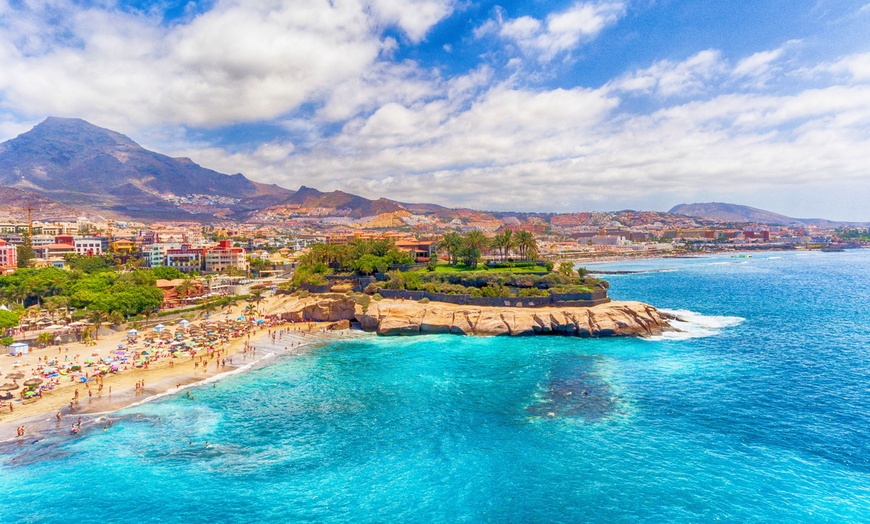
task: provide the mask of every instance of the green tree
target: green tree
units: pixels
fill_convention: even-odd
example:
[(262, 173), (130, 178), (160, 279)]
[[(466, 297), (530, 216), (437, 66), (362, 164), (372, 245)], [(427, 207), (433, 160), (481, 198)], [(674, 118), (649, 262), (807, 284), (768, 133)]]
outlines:
[(53, 315), (58, 311), (63, 310), (64, 316), (67, 314), (70, 304), (70, 299), (68, 296), (60, 295), (54, 295), (46, 298), (43, 302), (43, 306)]
[(36, 256), (32, 246), (32, 239), (29, 232), (25, 231), (22, 235), (22, 244), (17, 247), (17, 268), (27, 268), (31, 267)]
[(256, 306), (257, 310), (259, 310), (259, 306), (262, 301), (265, 297), (264, 296), (264, 291), (261, 287), (256, 289), (252, 289), (250, 293), (250, 299)]
[(260, 258), (255, 257), (250, 259), (249, 266), (250, 270), (254, 273), (254, 276), (258, 278), (261, 272), (271, 267), (271, 263), (267, 261)]
[(88, 314), (88, 318), (94, 327), (95, 340), (99, 340), (99, 332), (101, 325), (109, 319), (109, 314), (104, 311), (92, 311)]
[(438, 249), (442, 249), (448, 253), (449, 261), (450, 265), (457, 265), (463, 246), (463, 239), (457, 232), (450, 232), (445, 234), (444, 234), (441, 240), (438, 244)]
[(196, 292), (197, 288), (196, 284), (190, 277), (186, 277), (183, 282), (174, 288), (179, 297), (186, 298), (190, 297)]
[(151, 268), (151, 271), (155, 278), (158, 279), (170, 280), (177, 279), (185, 277), (184, 273), (173, 267), (162, 266), (160, 267)]
[(54, 340), (54, 335), (49, 332), (43, 332), (38, 335), (36, 340), (38, 344), (43, 344), (47, 345), (51, 344)]
[(516, 245), (520, 255), (520, 258), (524, 260), (533, 260), (537, 258), (538, 250), (536, 239), (532, 233), (522, 230), (524, 231), (518, 231), (516, 235)]
[(113, 259), (111, 255), (95, 256), (87, 256), (70, 253), (63, 257), (71, 270), (79, 270), (85, 273), (95, 273), (110, 270), (113, 265)]
[(496, 249), (500, 254), (502, 260), (506, 260), (509, 256), (510, 252), (515, 248), (515, 240), (513, 236), (513, 230), (507, 229), (501, 233), (496, 235), (492, 240), (492, 248)]
[(15, 342), (13, 338), (11, 337), (4, 337), (0, 338), (0, 345), (7, 347), (11, 345)]
[(573, 276), (574, 272), (573, 264), (570, 262), (564, 261), (559, 264), (559, 273), (568, 277)]
[(471, 231), (463, 238), (461, 255), (465, 265), (475, 270), (479, 260), (483, 253), (489, 247), (489, 240), (481, 231)]
[(374, 273), (378, 270), (379, 263), (383, 261), (382, 257), (378, 257), (371, 254), (363, 254), (357, 261), (355, 265), (358, 272), (364, 275), (370, 275)]
[(20, 322), (20, 318), (13, 312), (4, 310), (0, 310), (0, 329), (7, 329), (12, 328), (18, 326)]

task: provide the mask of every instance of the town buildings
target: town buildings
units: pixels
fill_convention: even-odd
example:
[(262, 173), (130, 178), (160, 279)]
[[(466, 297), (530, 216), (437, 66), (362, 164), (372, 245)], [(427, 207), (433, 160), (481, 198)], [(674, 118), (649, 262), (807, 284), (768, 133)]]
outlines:
[(17, 247), (13, 245), (9, 245), (6, 241), (0, 239), (0, 274), (6, 274), (14, 271), (17, 267)]

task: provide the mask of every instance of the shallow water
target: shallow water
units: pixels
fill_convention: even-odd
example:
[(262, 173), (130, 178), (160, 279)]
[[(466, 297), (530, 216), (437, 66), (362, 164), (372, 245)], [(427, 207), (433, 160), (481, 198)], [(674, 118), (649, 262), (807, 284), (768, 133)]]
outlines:
[(870, 394), (866, 385), (870, 362), (870, 252), (851, 252), (754, 254), (752, 259), (717, 257), (610, 264), (607, 269), (670, 269), (674, 271), (609, 276), (613, 298), (641, 300), (684, 313), (686, 332), (651, 339), (485, 338), (438, 336), (402, 339), (367, 337), (336, 341), (303, 355), (274, 357), (268, 366), (190, 390), (195, 400), (179, 394), (121, 411), (109, 429), (93, 424), (75, 439), (61, 432), (34, 444), (24, 442), (0, 449), (1, 522), (226, 522), (295, 521), (696, 522), (717, 519), (743, 522), (870, 521)]

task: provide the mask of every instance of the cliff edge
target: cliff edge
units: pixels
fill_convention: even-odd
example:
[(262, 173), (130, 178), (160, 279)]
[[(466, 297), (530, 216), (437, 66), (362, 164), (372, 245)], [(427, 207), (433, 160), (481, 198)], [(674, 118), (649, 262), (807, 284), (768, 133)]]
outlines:
[(291, 297), (281, 303), (277, 312), (290, 321), (329, 321), (348, 320), (360, 322), (362, 329), (387, 336), (399, 335), (450, 334), (485, 336), (507, 335), (520, 336), (547, 334), (586, 337), (633, 336), (654, 336), (673, 329), (667, 322), (669, 317), (652, 306), (638, 302), (612, 302), (592, 307), (556, 307), (534, 308), (465, 306), (434, 302), (425, 303), (395, 300), (368, 301), (345, 295), (332, 294), (328, 295), (313, 295), (303, 298)]

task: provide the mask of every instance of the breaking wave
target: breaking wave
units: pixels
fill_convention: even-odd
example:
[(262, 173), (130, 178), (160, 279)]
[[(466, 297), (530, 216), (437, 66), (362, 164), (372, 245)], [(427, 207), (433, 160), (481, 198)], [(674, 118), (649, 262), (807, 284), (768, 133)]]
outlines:
[(664, 312), (677, 318), (667, 322), (678, 331), (664, 333), (660, 336), (652, 337), (648, 340), (682, 340), (715, 336), (719, 334), (723, 329), (736, 326), (745, 321), (744, 317), (707, 315), (687, 310), (671, 310), (660, 308)]

